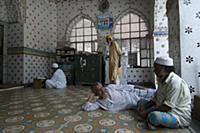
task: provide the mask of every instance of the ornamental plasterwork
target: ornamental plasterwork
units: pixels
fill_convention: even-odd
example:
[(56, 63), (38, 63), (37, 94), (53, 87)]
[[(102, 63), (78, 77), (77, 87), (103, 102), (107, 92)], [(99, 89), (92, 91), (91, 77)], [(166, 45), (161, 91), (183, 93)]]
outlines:
[(8, 23), (24, 23), (26, 19), (26, 0), (5, 0), (5, 3), (7, 10)]

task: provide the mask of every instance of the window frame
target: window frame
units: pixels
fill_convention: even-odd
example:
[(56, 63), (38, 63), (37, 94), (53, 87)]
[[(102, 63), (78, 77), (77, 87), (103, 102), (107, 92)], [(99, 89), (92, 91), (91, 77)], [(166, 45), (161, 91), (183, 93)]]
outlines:
[[(70, 42), (71, 44), (75, 45), (74, 47), (78, 52), (79, 50), (77, 48), (79, 47), (76, 45), (82, 44), (83, 49), (79, 51), (81, 51), (85, 52), (86, 50), (86, 44), (90, 43), (91, 51), (86, 51), (89, 52), (96, 52), (97, 50), (97, 46), (95, 45), (97, 42), (97, 37), (98, 35), (97, 30), (92, 21), (86, 18), (83, 18), (78, 21), (77, 22), (73, 27), (70, 34)], [(87, 29), (90, 28), (91, 33), (86, 35), (85, 33), (85, 29)], [(85, 26), (86, 24), (85, 25), (85, 20), (88, 21), (90, 21), (90, 25), (89, 26)], [(78, 29), (79, 30), (82, 29), (82, 33), (80, 34), (77, 33)], [(89, 40), (85, 41), (86, 37), (88, 37), (91, 39)], [(78, 25), (78, 23), (82, 22), (82, 26)], [(82, 40), (80, 41), (76, 39), (80, 38), (82, 37)], [(74, 30), (75, 31), (74, 35), (72, 35), (72, 31)], [(71, 41), (72, 39), (75, 41)], [(96, 31), (95, 33), (92, 32)]]
[[(128, 45), (129, 50), (128, 53), (130, 54), (134, 54), (134, 52), (132, 52), (132, 43), (134, 39), (139, 39), (139, 55), (138, 54), (137, 57), (137, 64), (130, 64), (128, 61), (128, 64), (135, 67), (136, 68), (140, 68), (140, 67), (144, 68), (148, 68), (151, 67), (151, 52), (150, 41), (148, 41), (148, 37), (149, 31), (147, 26), (147, 24), (141, 16), (133, 13), (128, 13), (124, 15), (116, 22), (115, 29), (113, 31), (114, 38), (115, 36), (119, 36), (118, 41), (119, 39), (122, 45), (123, 40), (128, 40), (129, 46)], [(141, 44), (142, 38), (146, 38), (147, 41), (146, 45), (149, 45), (146, 50), (148, 51), (148, 57), (142, 57), (142, 51), (145, 49), (141, 49)], [(139, 31), (132, 31), (133, 28), (131, 26), (134, 24), (138, 24), (139, 29), (137, 30)], [(127, 32), (124, 32), (122, 28), (123, 26), (121, 25), (129, 25), (129, 28)], [(137, 21), (131, 20), (131, 15), (137, 15), (138, 19)], [(142, 60), (146, 60), (144, 59), (148, 60), (149, 63), (147, 65), (143, 65)], [(129, 18), (128, 21), (129, 22), (123, 22), (123, 18), (126, 18), (124, 17)], [(123, 34), (127, 34), (127, 33), (129, 34), (127, 38), (123, 37)], [(147, 32), (146, 36), (142, 36), (141, 34), (145, 33), (143, 32)], [(146, 29), (145, 30), (144, 27), (145, 26), (141, 27), (142, 26), (140, 25), (146, 25)], [(135, 34), (139, 34), (136, 36), (131, 36), (135, 33)], [(120, 29), (116, 29), (117, 26)], [(129, 59), (132, 57), (128, 56)], [(138, 56), (139, 56), (139, 62), (138, 60)], [(117, 32), (114, 31), (118, 30), (117, 31)], [(129, 15), (128, 17), (126, 16)], [(143, 28), (143, 30), (141, 29), (142, 28)]]

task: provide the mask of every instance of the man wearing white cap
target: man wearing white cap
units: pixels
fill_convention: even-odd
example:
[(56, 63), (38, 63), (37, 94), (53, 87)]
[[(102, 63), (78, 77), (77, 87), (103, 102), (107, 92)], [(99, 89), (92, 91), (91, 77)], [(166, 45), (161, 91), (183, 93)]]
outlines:
[(168, 57), (158, 57), (154, 62), (154, 71), (157, 77), (158, 83), (158, 88), (156, 92), (154, 97), (148, 102), (142, 105), (138, 106), (138, 111), (140, 116), (146, 119), (147, 117), (147, 123), (149, 128), (152, 129), (156, 129), (156, 126), (162, 126), (172, 128), (181, 128), (189, 126), (191, 121), (191, 95), (188, 86), (185, 81), (176, 74), (174, 72), (174, 67), (172, 58)]
[(49, 88), (62, 89), (66, 88), (66, 84), (67, 84), (65, 73), (59, 68), (57, 63), (53, 63), (52, 66), (52, 67), (54, 71), (53, 76), (50, 78), (52, 79), (46, 80), (45, 84), (46, 88)]

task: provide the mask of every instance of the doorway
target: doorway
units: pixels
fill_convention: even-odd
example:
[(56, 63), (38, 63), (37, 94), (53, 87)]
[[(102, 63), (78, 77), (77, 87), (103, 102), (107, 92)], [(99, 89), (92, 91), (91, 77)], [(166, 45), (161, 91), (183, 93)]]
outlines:
[(3, 82), (3, 35), (4, 37), (3, 32), (4, 26), (2, 25), (0, 25), (0, 84), (4, 83)]

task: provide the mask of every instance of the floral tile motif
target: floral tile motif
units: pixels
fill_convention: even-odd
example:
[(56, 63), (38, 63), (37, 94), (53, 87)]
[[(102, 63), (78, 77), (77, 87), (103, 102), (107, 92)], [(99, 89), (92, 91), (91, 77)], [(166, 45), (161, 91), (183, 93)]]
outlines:
[[(138, 120), (137, 116), (134, 110), (128, 110), (115, 113), (105, 111), (100, 109), (92, 112), (85, 112), (81, 110), (81, 106), (85, 101), (85, 99), (80, 97), (88, 97), (89, 87), (82, 87), (76, 88), (71, 86), (64, 90), (53, 90), (38, 89), (36, 90), (28, 88), (17, 90), (10, 91), (9, 93), (4, 92), (0, 93), (0, 101), (4, 101), (0, 109), (1, 119), (0, 128), (0, 132), (5, 133), (9, 133), (11, 132), (16, 133), (20, 132), (33, 133), (41, 133), (39, 132), (48, 133), (54, 133), (52, 132), (61, 133), (69, 132), (72, 133), (87, 133), (91, 132), (114, 133), (132, 133), (137, 132), (144, 131), (143, 126), (137, 127)], [(186, 132), (187, 128), (182, 130), (174, 130), (174, 132), (179, 133)], [(167, 129), (158, 129), (162, 133), (166, 133), (170, 131)], [(53, 97), (55, 101), (59, 101), (58, 103), (51, 102)], [(13, 98), (17, 98), (17, 101), (13, 101)], [(70, 97), (74, 99), (76, 100), (70, 100)], [(74, 106), (74, 103), (78, 103), (76, 106)], [(33, 99), (38, 101), (33, 101)]]

